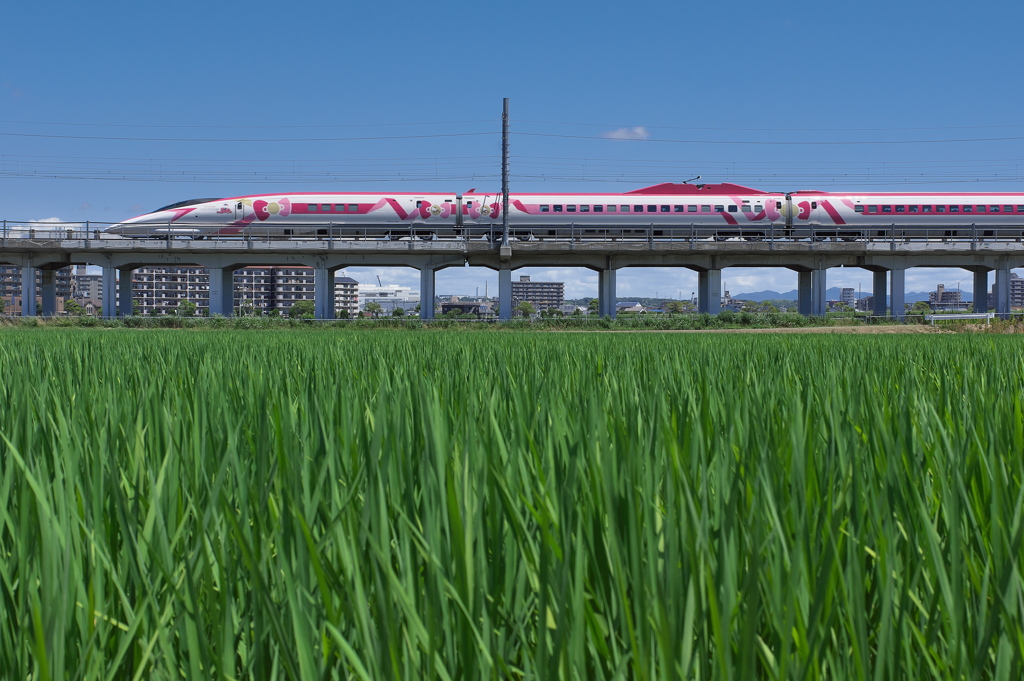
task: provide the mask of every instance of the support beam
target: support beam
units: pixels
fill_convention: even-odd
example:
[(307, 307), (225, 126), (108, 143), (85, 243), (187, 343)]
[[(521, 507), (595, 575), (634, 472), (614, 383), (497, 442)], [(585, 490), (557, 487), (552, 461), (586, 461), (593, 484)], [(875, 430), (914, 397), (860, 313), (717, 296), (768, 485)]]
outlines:
[(33, 267), (23, 267), (21, 271), (22, 316), (36, 316), (36, 303), (37, 291), (36, 278), (37, 268)]
[(975, 270), (973, 274), (973, 312), (978, 313), (987, 313), (989, 309), (988, 290), (988, 270)]
[(1001, 264), (995, 271), (995, 283), (993, 289), (994, 296), (993, 307), (998, 318), (1003, 319), (1009, 319), (1010, 307), (1010, 269), (1005, 264)]
[(133, 269), (118, 269), (118, 292), (117, 296), (118, 316), (125, 317), (134, 315), (133, 300), (133, 289), (132, 285), (133, 273)]
[(499, 320), (507, 320), (511, 319), (512, 313), (512, 270), (508, 263), (502, 263), (499, 273)]
[(905, 315), (905, 269), (899, 268), (890, 270), (891, 296), (891, 315), (903, 321)]
[(209, 312), (211, 316), (218, 315), (227, 317), (232, 315), (234, 303), (233, 292), (234, 279), (233, 270), (225, 268), (209, 268)]
[(56, 282), (55, 271), (51, 269), (44, 269), (40, 271), (41, 279), (42, 315), (45, 317), (51, 317), (56, 315), (57, 311), (57, 305)]
[(722, 294), (721, 279), (721, 269), (713, 269), (704, 271), (698, 272), (698, 311), (702, 313), (717, 314), (721, 311), (721, 298)]
[(604, 269), (599, 271), (599, 315), (602, 317), (607, 316), (616, 318), (617, 298), (616, 269)]
[(334, 293), (334, 280), (333, 273), (327, 267), (316, 267), (314, 270), (314, 302), (315, 308), (314, 315), (316, 319), (335, 319)]
[(878, 316), (886, 316), (888, 308), (888, 296), (887, 277), (888, 273), (885, 270), (873, 271), (873, 315)]
[(827, 308), (827, 295), (826, 291), (827, 273), (827, 269), (824, 268), (811, 271), (812, 287), (812, 308), (814, 316), (825, 317)]
[(425, 266), (420, 269), (420, 319), (425, 320), (432, 320), (435, 316), (435, 284), (436, 270), (429, 266)]
[(116, 307), (117, 289), (117, 269), (112, 266), (102, 266), (102, 272), (101, 301), (102, 317), (115, 317), (117, 313)]
[(814, 314), (813, 299), (813, 287), (812, 272), (808, 271), (798, 271), (798, 313), (805, 316), (810, 316)]

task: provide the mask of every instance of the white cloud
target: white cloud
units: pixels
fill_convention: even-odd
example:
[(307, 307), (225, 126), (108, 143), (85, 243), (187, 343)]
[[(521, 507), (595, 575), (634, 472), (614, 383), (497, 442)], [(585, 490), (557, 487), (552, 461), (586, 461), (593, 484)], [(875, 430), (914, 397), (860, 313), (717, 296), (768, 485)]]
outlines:
[[(697, 289), (698, 273), (682, 267), (632, 267), (618, 270), (616, 280), (617, 296), (621, 298), (659, 297), (688, 299)], [(784, 293), (797, 288), (798, 276), (795, 271), (784, 268), (736, 268), (722, 270), (722, 286), (734, 295), (770, 290)], [(438, 295), (471, 295), (487, 293), (493, 297), (497, 296), (498, 272), (484, 267), (451, 267), (437, 272), (434, 286)], [(565, 283), (566, 299), (596, 297), (598, 293), (598, 273), (583, 267), (547, 268), (527, 267), (513, 270), (513, 281), (526, 274), (536, 281), (561, 281)], [(944, 283), (948, 289), (955, 289), (959, 281), (961, 291), (973, 291), (973, 276), (971, 272), (957, 268), (922, 268), (907, 269), (905, 288), (907, 292), (933, 291), (938, 283)], [(340, 272), (362, 283), (375, 283), (378, 274), (383, 284), (398, 284), (418, 291), (420, 287), (419, 272), (415, 268), (392, 267), (354, 267)], [(826, 287), (851, 287), (860, 290), (863, 295), (870, 295), (873, 285), (873, 272), (859, 268), (832, 268), (827, 271)], [(989, 274), (988, 287), (992, 285), (995, 275)], [(1016, 271), (1024, 276), (1024, 270)]]
[(644, 126), (631, 127), (633, 128), (626, 127), (613, 130), (602, 133), (602, 137), (609, 139), (626, 140), (645, 140), (649, 138), (649, 133)]

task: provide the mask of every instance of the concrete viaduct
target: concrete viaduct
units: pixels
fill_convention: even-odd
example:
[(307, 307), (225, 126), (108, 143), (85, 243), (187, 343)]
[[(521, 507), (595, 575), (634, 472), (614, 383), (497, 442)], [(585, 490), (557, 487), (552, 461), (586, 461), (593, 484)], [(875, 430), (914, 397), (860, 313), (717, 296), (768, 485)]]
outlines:
[[(974, 272), (974, 291), (988, 291), (988, 272), (995, 272), (994, 300), (989, 303), (1001, 317), (1008, 314), (1010, 269), (1024, 266), (1024, 244), (1017, 240), (962, 240), (823, 242), (801, 241), (698, 241), (614, 240), (522, 241), (503, 248), (486, 241), (429, 240), (348, 240), (340, 239), (250, 240), (226, 239), (202, 241), (68, 238), (0, 238), (0, 263), (21, 268), (23, 298), (31, 300), (41, 293), (43, 315), (56, 313), (55, 270), (78, 263), (102, 267), (104, 313), (115, 309), (120, 289), (118, 316), (131, 314), (131, 271), (142, 266), (197, 266), (209, 269), (210, 314), (230, 315), (233, 309), (233, 272), (241, 267), (263, 265), (312, 267), (314, 271), (316, 318), (334, 318), (333, 272), (341, 268), (363, 266), (399, 266), (419, 269), (423, 302), (435, 298), (435, 272), (448, 267), (483, 266), (499, 272), (499, 318), (508, 319), (512, 312), (512, 270), (524, 267), (583, 267), (599, 272), (599, 314), (615, 316), (616, 272), (625, 267), (682, 267), (699, 272), (699, 310), (713, 314), (719, 312), (722, 270), (731, 267), (784, 267), (798, 272), (799, 312), (808, 315), (825, 314), (826, 270), (836, 267), (857, 267), (873, 271), (874, 314), (885, 316), (887, 296), (891, 296), (893, 315), (903, 317), (906, 269), (913, 267), (958, 267)], [(421, 305), (421, 318), (434, 318), (433, 305)], [(35, 315), (34, 305), (23, 305), (23, 315)], [(36, 291), (36, 270), (41, 270), (41, 291)]]

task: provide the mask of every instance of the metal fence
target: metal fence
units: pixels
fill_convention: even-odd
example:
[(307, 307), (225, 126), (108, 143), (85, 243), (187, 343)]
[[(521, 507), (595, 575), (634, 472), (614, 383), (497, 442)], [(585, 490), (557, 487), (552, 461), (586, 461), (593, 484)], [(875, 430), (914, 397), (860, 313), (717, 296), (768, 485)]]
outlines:
[[(973, 224), (920, 227), (875, 226), (869, 227), (834, 226), (787, 227), (783, 224), (756, 224), (747, 226), (669, 225), (608, 226), (580, 224), (516, 226), (510, 229), (511, 239), (521, 241), (579, 242), (684, 242), (721, 241), (777, 243), (782, 242), (828, 242), (833, 243), (888, 242), (894, 243), (935, 242), (1024, 242), (1024, 225), (1009, 227), (990, 227)], [(240, 229), (226, 228), (223, 224), (155, 225), (135, 227), (136, 233), (126, 236), (105, 231), (117, 223), (87, 221), (83, 222), (23, 222), (4, 220), (0, 229), (0, 238), (8, 240), (52, 241), (176, 239), (204, 239), (229, 241), (328, 240), (402, 240), (501, 241), (500, 225), (460, 226), (422, 224), (331, 225), (296, 223), (285, 226), (250, 225)]]

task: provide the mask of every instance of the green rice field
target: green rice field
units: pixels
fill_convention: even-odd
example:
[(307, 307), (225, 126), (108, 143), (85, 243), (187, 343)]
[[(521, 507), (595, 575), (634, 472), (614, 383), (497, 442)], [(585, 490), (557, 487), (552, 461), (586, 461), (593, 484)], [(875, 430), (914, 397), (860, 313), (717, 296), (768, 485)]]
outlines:
[(1024, 679), (1024, 345), (1017, 337), (980, 334), (885, 335), (474, 333), (443, 331), (24, 329), (0, 329), (0, 677), (12, 679), (1010, 679)]

